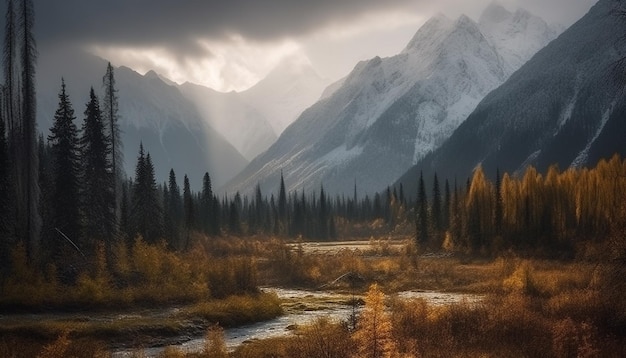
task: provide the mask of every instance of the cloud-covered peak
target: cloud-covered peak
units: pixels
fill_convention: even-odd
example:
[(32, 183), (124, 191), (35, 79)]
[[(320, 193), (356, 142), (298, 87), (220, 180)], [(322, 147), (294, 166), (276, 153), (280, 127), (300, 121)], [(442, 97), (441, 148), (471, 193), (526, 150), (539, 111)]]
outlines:
[(453, 21), (441, 13), (438, 13), (423, 24), (419, 29), (403, 51), (405, 53), (409, 52), (422, 51), (427, 44), (437, 42), (438, 37), (449, 30), (453, 26)]
[(479, 19), (479, 23), (483, 24), (490, 23), (501, 23), (506, 21), (510, 19), (513, 15), (512, 13), (505, 8), (497, 1), (492, 1), (482, 13)]

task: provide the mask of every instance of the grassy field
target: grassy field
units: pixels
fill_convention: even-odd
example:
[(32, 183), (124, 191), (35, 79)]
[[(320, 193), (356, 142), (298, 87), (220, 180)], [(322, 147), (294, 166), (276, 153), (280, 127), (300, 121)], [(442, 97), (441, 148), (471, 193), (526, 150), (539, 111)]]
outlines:
[[(622, 265), (583, 260), (564, 261), (529, 259), (510, 254), (493, 258), (473, 258), (442, 253), (436, 255), (419, 253), (408, 240), (371, 240), (366, 243), (316, 245), (316, 250), (306, 250), (306, 245), (267, 238), (246, 241), (229, 238), (229, 242), (223, 241), (213, 242), (203, 250), (213, 253), (206, 257), (221, 267), (217, 269), (199, 265), (210, 271), (202, 278), (211, 292), (229, 267), (238, 267), (239, 274), (229, 274), (229, 285), (237, 286), (237, 280), (250, 280), (250, 269), (254, 272), (254, 283), (260, 286), (330, 290), (339, 293), (366, 295), (371, 284), (377, 283), (386, 296), (385, 302), (392, 340), (390, 357), (626, 357), (626, 304)], [(281, 302), (275, 296), (250, 294), (246, 296), (234, 295), (219, 299), (202, 299), (176, 307), (172, 314), (156, 317), (144, 316), (102, 321), (90, 319), (88, 313), (69, 321), (48, 320), (29, 325), (4, 319), (0, 325), (0, 357), (78, 357), (107, 356), (108, 342), (124, 337), (132, 337), (134, 346), (141, 347), (152, 337), (170, 337), (185, 333), (197, 335), (207, 331), (210, 337), (203, 353), (186, 354), (170, 347), (162, 353), (162, 357), (352, 357), (357, 342), (353, 327), (346, 323), (321, 320), (309, 326), (300, 327), (290, 336), (252, 342), (241, 346), (232, 352), (225, 352), (219, 330), (207, 329), (217, 322), (226, 327), (273, 317), (285, 310), (309, 309), (326, 303), (312, 300), (305, 305), (293, 301)], [(409, 290), (428, 290), (479, 294), (484, 297), (481, 301), (435, 306), (421, 299), (396, 299), (394, 293)], [(227, 257), (238, 257), (237, 261), (223, 261)], [(231, 266), (243, 262), (254, 263), (250, 265)], [(193, 257), (205, 257), (195, 252)]]

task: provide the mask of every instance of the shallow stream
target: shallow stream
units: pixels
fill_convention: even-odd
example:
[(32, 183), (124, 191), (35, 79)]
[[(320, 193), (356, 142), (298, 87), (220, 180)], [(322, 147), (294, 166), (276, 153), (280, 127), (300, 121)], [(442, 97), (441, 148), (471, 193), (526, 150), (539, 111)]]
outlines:
[[(349, 295), (322, 291), (313, 291), (273, 288), (265, 288), (264, 291), (273, 291), (283, 300), (287, 302), (284, 315), (275, 319), (235, 328), (226, 329), (224, 332), (227, 349), (233, 349), (246, 342), (289, 335), (293, 333), (293, 328), (298, 325), (305, 325), (313, 322), (317, 319), (323, 317), (339, 321), (348, 319), (353, 311), (352, 306), (346, 303), (353, 297)], [(474, 303), (481, 301), (481, 296), (468, 294), (446, 293), (427, 291), (405, 291), (397, 294), (399, 299), (411, 299), (422, 298), (432, 305), (444, 305), (463, 302)], [(203, 350), (206, 339), (202, 336), (193, 338), (174, 347), (187, 352), (199, 352)], [(146, 357), (154, 357), (164, 350), (162, 346), (161, 347), (147, 348), (143, 351)], [(132, 355), (132, 350), (120, 350), (113, 353), (116, 358), (128, 357)]]

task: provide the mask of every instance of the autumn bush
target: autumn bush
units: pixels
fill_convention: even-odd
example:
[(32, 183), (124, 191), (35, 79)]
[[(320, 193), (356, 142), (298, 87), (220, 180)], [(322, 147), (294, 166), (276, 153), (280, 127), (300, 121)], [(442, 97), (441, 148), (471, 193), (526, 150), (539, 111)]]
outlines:
[[(11, 272), (2, 282), (1, 287), (0, 306), (8, 308), (25, 308), (58, 307), (83, 309), (87, 307), (111, 307), (130, 306), (138, 303), (152, 305), (179, 302), (191, 302), (212, 298), (222, 298), (232, 295), (239, 295), (258, 292), (257, 264), (251, 256), (215, 257), (212, 253), (207, 251), (207, 245), (198, 244), (187, 252), (175, 252), (170, 250), (164, 242), (149, 244), (139, 237), (130, 245), (120, 242), (114, 244), (108, 255), (103, 244), (96, 245), (95, 253), (90, 256), (89, 262), (76, 276), (72, 282), (64, 283), (59, 281), (56, 268), (50, 264), (44, 271), (28, 264), (24, 247), (19, 245), (12, 250)], [(236, 250), (247, 251), (239, 246)]]

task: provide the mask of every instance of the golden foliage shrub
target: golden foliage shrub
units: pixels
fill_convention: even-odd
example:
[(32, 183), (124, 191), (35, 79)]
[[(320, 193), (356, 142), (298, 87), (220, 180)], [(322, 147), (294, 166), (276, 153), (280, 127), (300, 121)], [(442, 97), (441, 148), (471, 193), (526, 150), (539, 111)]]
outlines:
[(224, 339), (224, 333), (222, 328), (218, 326), (212, 326), (207, 330), (204, 350), (202, 353), (203, 357), (212, 358), (228, 358), (228, 351)]
[(392, 326), (391, 320), (385, 309), (385, 296), (376, 283), (370, 286), (365, 299), (365, 306), (358, 319), (357, 328), (352, 337), (358, 350), (353, 357), (366, 358), (371, 358), (394, 357), (398, 354), (396, 342), (393, 337)]

